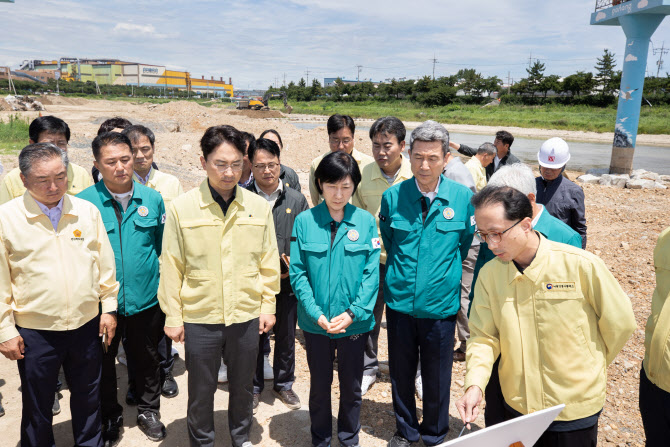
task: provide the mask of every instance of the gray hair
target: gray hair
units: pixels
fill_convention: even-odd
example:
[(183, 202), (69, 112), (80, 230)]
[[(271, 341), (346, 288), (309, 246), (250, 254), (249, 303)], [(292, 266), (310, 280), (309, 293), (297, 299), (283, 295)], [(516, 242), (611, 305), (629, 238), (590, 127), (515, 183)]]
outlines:
[(537, 189), (535, 177), (530, 167), (521, 163), (516, 163), (511, 165), (506, 165), (502, 167), (491, 176), (487, 186), (507, 186), (518, 190), (527, 196), (532, 193), (532, 194), (537, 195)]
[(497, 153), (497, 148), (491, 143), (486, 142), (488, 143), (484, 143), (478, 148), (477, 152), (477, 156), (482, 154), (487, 155), (496, 155)]
[(428, 142), (439, 141), (442, 143), (442, 149), (445, 156), (449, 153), (449, 133), (444, 126), (432, 120), (427, 120), (412, 131), (410, 138), (410, 151), (412, 151), (415, 140)]
[(63, 166), (67, 169), (69, 162), (66, 150), (64, 151), (52, 143), (35, 143), (27, 146), (22, 149), (19, 155), (19, 167), (20, 171), (24, 176), (28, 176), (35, 162), (48, 160), (57, 157), (61, 159)]

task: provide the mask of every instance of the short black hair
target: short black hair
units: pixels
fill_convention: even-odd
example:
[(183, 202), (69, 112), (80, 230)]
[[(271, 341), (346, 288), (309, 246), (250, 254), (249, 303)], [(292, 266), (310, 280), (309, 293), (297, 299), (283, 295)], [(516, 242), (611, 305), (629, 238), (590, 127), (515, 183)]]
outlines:
[(99, 127), (97, 135), (100, 135), (107, 132), (111, 132), (114, 129), (118, 128), (124, 130), (133, 125), (130, 121), (124, 118), (120, 117), (115, 117), (105, 120)]
[(387, 134), (396, 136), (398, 143), (404, 141), (406, 136), (406, 128), (400, 119), (392, 116), (386, 116), (376, 120), (371, 127), (369, 133), (371, 140), (379, 134)]
[(67, 142), (69, 142), (71, 134), (70, 129), (66, 122), (63, 120), (54, 116), (41, 116), (32, 121), (29, 127), (29, 137), (34, 143), (38, 143), (39, 137), (43, 132), (54, 134), (63, 134)]
[(232, 145), (243, 155), (245, 154), (246, 144), (242, 132), (229, 125), (221, 125), (208, 128), (200, 141), (203, 157), (207, 160), (208, 156), (218, 148), (222, 143), (228, 143)]
[(327, 122), (327, 129), (328, 135), (335, 133), (344, 128), (348, 127), (353, 135), (355, 132), (355, 125), (354, 121), (350, 116), (346, 115), (335, 114), (330, 116)]
[(324, 194), (319, 183), (336, 183), (349, 176), (354, 184), (354, 189), (354, 194), (361, 180), (361, 173), (358, 164), (352, 156), (344, 152), (330, 152), (323, 158), (317, 167), (314, 174), (314, 180), (319, 194)]
[(131, 125), (123, 130), (122, 134), (128, 137), (131, 142), (136, 143), (142, 135), (148, 138), (153, 149), (155, 142), (155, 136), (152, 130), (142, 125)]
[(280, 135), (277, 130), (271, 129), (267, 129), (261, 133), (259, 138), (263, 138), (269, 133), (270, 133), (276, 136), (279, 141), (280, 150), (281, 149), (283, 149), (283, 143), (282, 139)]
[(263, 150), (268, 152), (280, 159), (280, 149), (278, 145), (274, 141), (267, 139), (261, 138), (256, 140), (254, 146), (250, 145), (248, 150), (248, 154), (249, 160), (253, 162), (255, 155), (259, 150)]
[(127, 145), (132, 155), (133, 152), (131, 142), (127, 136), (121, 133), (117, 132), (106, 132), (102, 134), (97, 136), (92, 143), (92, 148), (94, 159), (98, 162), (101, 152), (101, 148), (111, 145), (120, 145), (122, 144)]
[(256, 143), (256, 139), (254, 135), (251, 133), (243, 131), (241, 131), (242, 135), (243, 138), (246, 144), (247, 143), (248, 143), (248, 147), (247, 148), (245, 143), (245, 146), (245, 155), (246, 153), (248, 156), (248, 151), (253, 147), (254, 147)]
[(517, 189), (507, 186), (486, 186), (479, 192), (472, 197), (471, 201), (476, 210), (489, 205), (502, 204), (505, 212), (505, 219), (511, 221), (519, 221), (527, 217), (532, 219), (533, 215), (533, 210), (530, 201), (526, 195)]
[(511, 147), (514, 140), (513, 136), (510, 132), (503, 130), (496, 132), (495, 139), (501, 140), (500, 141), (504, 144), (508, 144), (511, 149)]

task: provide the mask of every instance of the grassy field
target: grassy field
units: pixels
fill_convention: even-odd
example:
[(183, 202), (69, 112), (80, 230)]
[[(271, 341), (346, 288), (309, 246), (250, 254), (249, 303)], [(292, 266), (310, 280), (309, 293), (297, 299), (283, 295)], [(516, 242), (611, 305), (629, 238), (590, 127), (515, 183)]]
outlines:
[(0, 117), (0, 154), (8, 154), (17, 153), (26, 145), (29, 125), (28, 120), (22, 118), (17, 114), (15, 115), (9, 115), (7, 119), (3, 121)]
[[(616, 107), (601, 108), (586, 106), (570, 106), (554, 105), (538, 106), (502, 105), (495, 107), (484, 107), (472, 105), (453, 105), (431, 108), (422, 107), (410, 102), (378, 102), (374, 101), (354, 103), (320, 100), (309, 102), (291, 102), (293, 113), (330, 115), (336, 113), (346, 114), (356, 118), (368, 118), (375, 119), (383, 116), (392, 115), (407, 121), (422, 121), (430, 119), (445, 123), (498, 126), (603, 132), (613, 132), (616, 115)], [(657, 106), (652, 108), (643, 106), (639, 126), (639, 134), (670, 134), (670, 106)], [(270, 106), (281, 111), (283, 105), (280, 101), (271, 101)]]

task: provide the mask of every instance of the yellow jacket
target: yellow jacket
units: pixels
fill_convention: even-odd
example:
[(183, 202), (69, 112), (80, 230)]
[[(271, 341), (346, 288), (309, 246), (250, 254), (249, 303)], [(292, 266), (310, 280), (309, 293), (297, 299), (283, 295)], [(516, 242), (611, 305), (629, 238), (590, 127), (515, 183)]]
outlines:
[(62, 331), (77, 329), (98, 315), (101, 307), (103, 312), (115, 311), (117, 307), (117, 296), (119, 284), (116, 280), (114, 255), (99, 211), (92, 203), (65, 194), (63, 201), (63, 208), (57, 231), (53, 229), (50, 219), (44, 214), (30, 194), (26, 192), (23, 196), (0, 206), (0, 343), (19, 335), (14, 324), (31, 329)]
[(465, 164), (472, 176), (475, 184), (475, 188), (478, 193), (483, 188), (487, 185), (486, 174), (486, 170), (478, 159), (473, 155)]
[[(362, 170), (362, 179), (352, 199), (352, 204), (357, 207), (364, 209), (371, 213), (375, 217), (378, 233), (379, 231), (379, 215), (383, 193), (391, 186), (383, 175), (379, 165), (373, 161), (365, 166)], [(393, 185), (398, 184), (413, 177), (409, 159), (402, 157), (402, 164)], [(382, 264), (386, 264), (386, 252), (382, 243), (380, 261)]]
[(184, 322), (204, 324), (232, 324), (245, 322), (258, 317), (260, 313), (275, 314), (275, 295), (280, 292), (279, 257), (271, 208), (266, 200), (251, 192), (237, 186), (236, 195), (225, 216), (217, 202), (213, 198), (206, 179), (199, 187), (180, 196), (172, 202), (168, 211), (163, 236), (162, 260), (158, 296), (161, 307), (166, 316), (166, 327), (180, 327)]
[[(310, 168), (309, 181), (310, 198), (314, 207), (323, 201), (323, 197), (319, 193), (316, 186), (314, 175), (316, 169), (321, 161), (330, 151), (319, 156), (313, 160)], [(370, 163), (375, 163), (374, 158), (355, 149), (353, 149), (351, 155), (358, 164), (359, 168), (362, 172), (365, 166)]]
[[(177, 177), (152, 168), (149, 174), (149, 178), (145, 186), (155, 190), (161, 194), (165, 204), (165, 208), (168, 209), (169, 205), (173, 199), (184, 193), (183, 189)], [(133, 177), (137, 182), (141, 183), (140, 179), (135, 172)]]
[[(0, 205), (5, 203), (15, 198), (20, 197), (27, 191), (20, 177), (20, 171), (18, 167), (6, 174), (0, 185)], [(84, 168), (69, 162), (67, 170), (68, 185), (67, 194), (74, 196), (93, 184), (90, 174)]]
[(603, 408), (606, 395), (606, 369), (637, 327), (630, 300), (601, 259), (590, 253), (571, 246), (549, 241), (540, 235), (540, 244), (534, 260), (521, 274), (512, 262), (503, 262), (498, 258), (491, 260), (482, 269), (475, 287), (475, 296), (469, 322), (471, 334), (466, 350), (467, 364), (465, 389), (475, 384), (483, 391), (489, 379), (493, 364), (500, 353), (499, 375), (505, 402), (516, 411), (527, 414), (563, 403), (567, 405), (557, 419), (565, 422), (594, 415)]
[(651, 308), (651, 314), (647, 320), (645, 338), (645, 356), (643, 364), (646, 375), (653, 384), (667, 392), (670, 392), (670, 254), (670, 227), (660, 234), (654, 253), (654, 263), (656, 274), (656, 287), (653, 294)]

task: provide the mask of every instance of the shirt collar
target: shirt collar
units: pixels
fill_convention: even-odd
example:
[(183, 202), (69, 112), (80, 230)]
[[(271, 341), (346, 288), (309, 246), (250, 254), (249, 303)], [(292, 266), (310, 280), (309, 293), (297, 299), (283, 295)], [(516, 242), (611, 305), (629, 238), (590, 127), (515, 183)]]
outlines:
[(433, 193), (435, 198), (439, 192), (440, 187), (442, 180), (442, 175), (440, 175), (436, 186), (434, 190), (430, 192), (426, 193), (420, 190), (420, 188), (417, 180), (415, 177), (415, 183), (420, 194), (427, 197)]
[[(314, 208), (316, 215), (316, 219), (319, 225), (323, 227), (328, 225), (334, 220), (330, 214), (327, 207), (325, 200), (318, 205)], [(350, 226), (356, 226), (352, 219), (356, 207), (348, 203), (344, 207), (344, 216), (341, 222), (346, 222)]]
[[(22, 198), (25, 211), (28, 218), (35, 218), (43, 214), (44, 214), (39, 206), (37, 201), (33, 198), (29, 191), (26, 190)], [(61, 199), (60, 203), (62, 203), (61, 209), (63, 214), (67, 214), (76, 216), (78, 213), (69, 195), (65, 194)]]
[(251, 185), (254, 180), (253, 172), (250, 172), (250, 175), (248, 180), (244, 182), (238, 182), (238, 185), (244, 188), (246, 188), (250, 185)]
[(508, 284), (510, 284), (518, 277), (522, 275), (526, 277), (534, 283), (540, 278), (545, 266), (545, 260), (547, 259), (549, 250), (549, 241), (539, 232), (535, 231), (539, 238), (539, 245), (535, 256), (529, 266), (526, 267), (523, 274), (518, 271), (514, 263), (508, 261)]
[(141, 177), (136, 171), (135, 174), (135, 175), (141, 184), (146, 186), (146, 185), (149, 180), (151, 176), (153, 171), (153, 167), (151, 165), (149, 171), (145, 177)]
[[(396, 176), (396, 182), (399, 180), (407, 180), (413, 176), (410, 163), (408, 159), (401, 155), (402, 159), (402, 163)], [(373, 164), (375, 167), (372, 174), (371, 179), (372, 180), (380, 179), (386, 182), (386, 179), (379, 165), (375, 161)]]
[(257, 182), (254, 182), (254, 185), (253, 185), (255, 189), (258, 194), (265, 198), (272, 197), (272, 195), (276, 194), (280, 194), (283, 190), (283, 183), (281, 179), (279, 179), (277, 188), (269, 195), (262, 191)]
[(62, 214), (63, 208), (63, 201), (64, 203), (63, 197), (62, 197), (56, 206), (56, 207), (50, 209), (45, 205), (33, 198), (42, 212), (49, 217), (50, 213), (53, 213), (54, 208), (58, 211), (59, 214)]

